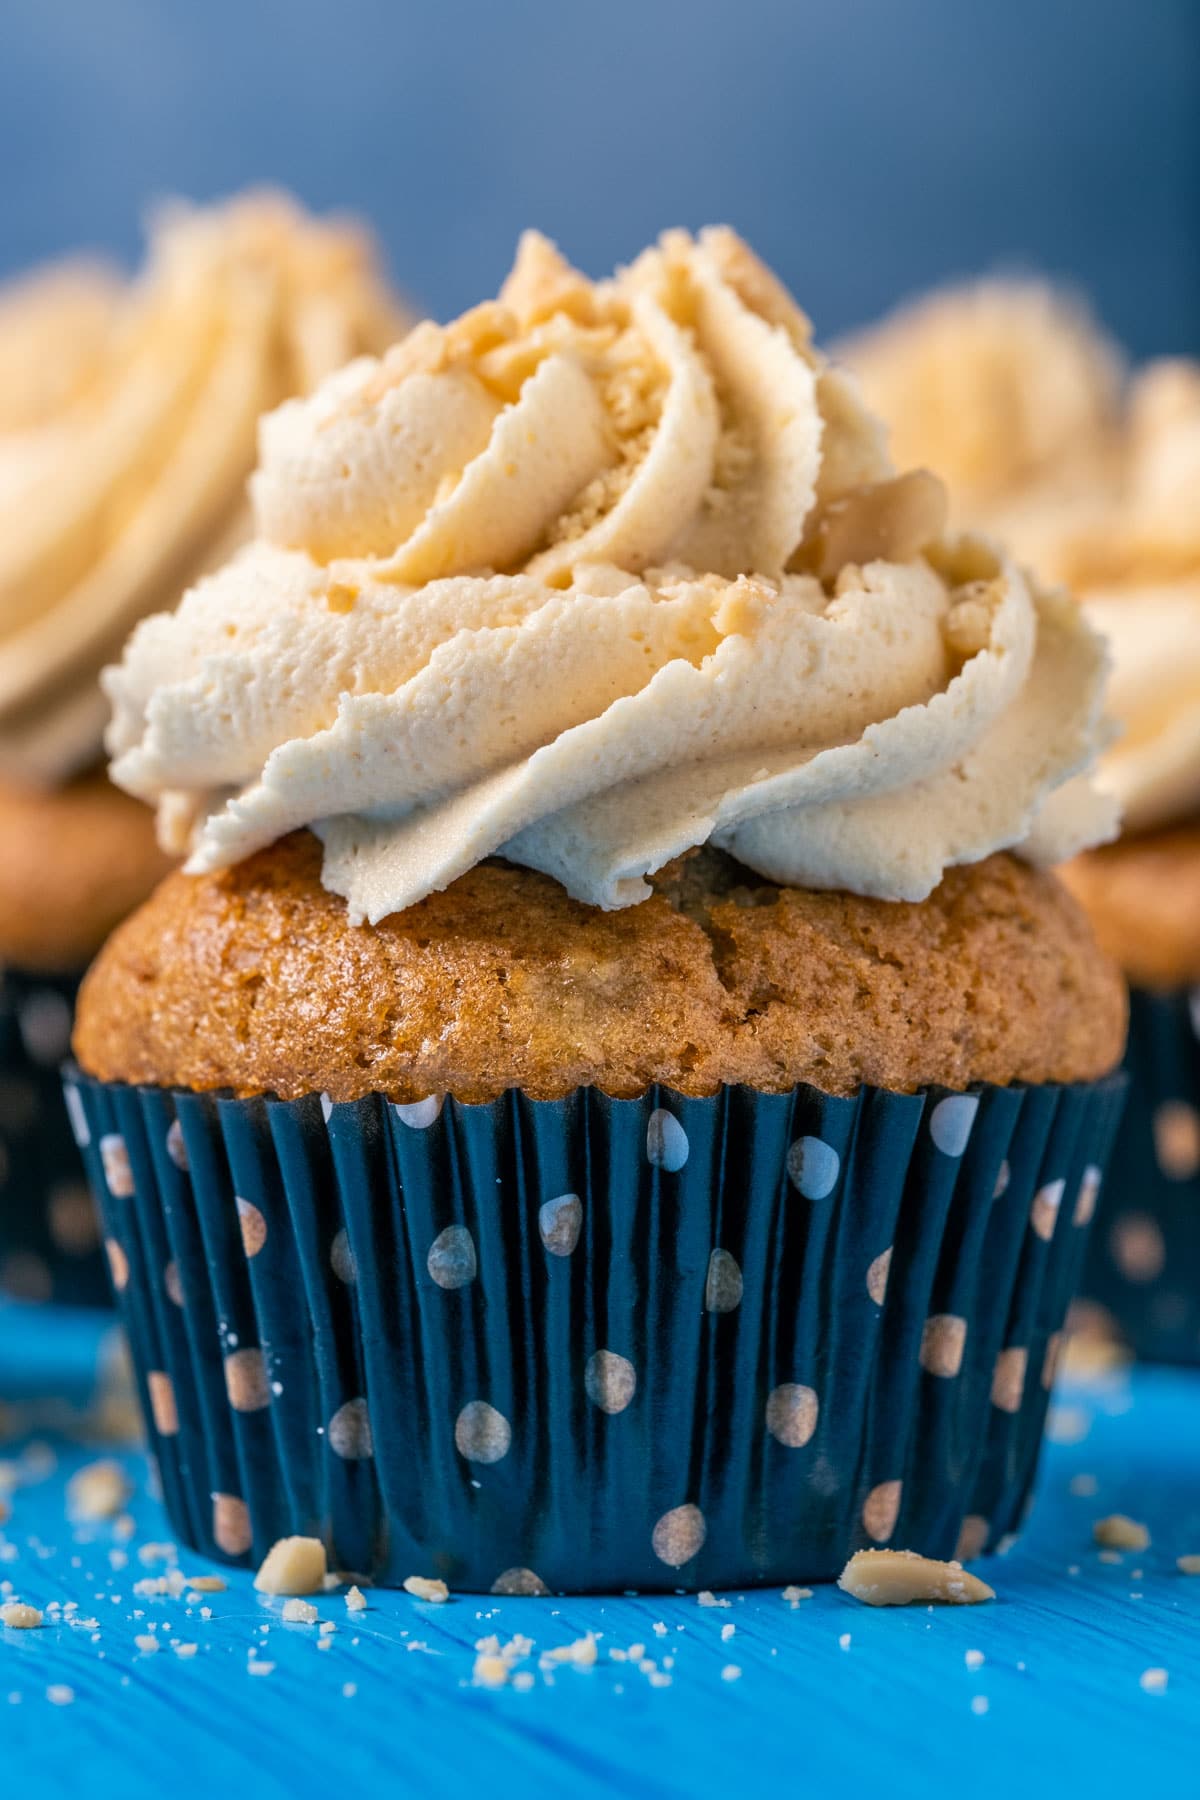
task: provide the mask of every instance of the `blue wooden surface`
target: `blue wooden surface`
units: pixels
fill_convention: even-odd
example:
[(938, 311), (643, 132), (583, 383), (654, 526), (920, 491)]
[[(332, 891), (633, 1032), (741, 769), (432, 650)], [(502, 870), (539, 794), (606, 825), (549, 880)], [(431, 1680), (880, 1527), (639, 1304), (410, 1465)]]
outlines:
[[(793, 1607), (776, 1591), (732, 1593), (727, 1606), (704, 1608), (695, 1599), (455, 1600), (441, 1607), (374, 1591), (368, 1611), (352, 1618), (339, 1594), (318, 1598), (320, 1614), (338, 1626), (324, 1652), (315, 1627), (283, 1624), (280, 1602), (255, 1595), (247, 1575), (228, 1575), (228, 1591), (204, 1597), (211, 1619), (181, 1600), (137, 1598), (132, 1583), (169, 1565), (141, 1562), (138, 1548), (171, 1538), (136, 1447), (117, 1446), (136, 1487), (133, 1537), (124, 1543), (110, 1524), (70, 1525), (63, 1491), (70, 1472), (113, 1447), (83, 1440), (102, 1326), (93, 1318), (0, 1307), (0, 1476), (19, 1477), (0, 1542), (0, 1579), (34, 1605), (78, 1602), (77, 1619), (26, 1632), (0, 1630), (0, 1763), (6, 1792), (163, 1798), (242, 1785), (258, 1800), (319, 1793), (336, 1781), (360, 1791), (445, 1795), (469, 1791), (663, 1796), (771, 1791), (910, 1797), (942, 1790), (979, 1796), (1122, 1795), (1134, 1781), (1182, 1794), (1196, 1792), (1200, 1717), (1200, 1580), (1177, 1573), (1175, 1557), (1200, 1550), (1200, 1373), (1148, 1369), (1066, 1389), (1057, 1397), (1038, 1505), (1021, 1545), (981, 1567), (1000, 1597), (987, 1609), (870, 1611), (828, 1588)], [(487, 1690), (472, 1683), (477, 1638), (531, 1637), (530, 1689)], [(1153, 1536), (1149, 1551), (1102, 1562), (1090, 1538), (1093, 1520), (1117, 1509), (1146, 1521)], [(540, 1669), (539, 1655), (593, 1631), (599, 1640), (595, 1667)], [(1150, 1667), (1169, 1671), (1166, 1692), (1145, 1692), (1139, 1678)], [(640, 1641), (654, 1670), (611, 1657)], [(164, 1649), (147, 1654), (134, 1641), (154, 1630)], [(173, 1639), (199, 1647), (188, 1660), (165, 1647)], [(180, 1566), (190, 1574), (210, 1567), (181, 1550)]]

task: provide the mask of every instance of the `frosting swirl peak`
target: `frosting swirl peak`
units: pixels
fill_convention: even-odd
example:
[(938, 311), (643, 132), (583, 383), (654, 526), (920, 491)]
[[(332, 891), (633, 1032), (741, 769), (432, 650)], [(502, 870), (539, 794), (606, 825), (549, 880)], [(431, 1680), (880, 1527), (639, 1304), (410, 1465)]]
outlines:
[(946, 537), (944, 490), (923, 470), (897, 476), (852, 378), (814, 351), (808, 319), (732, 232), (670, 233), (612, 280), (591, 284), (544, 240), (530, 233), (498, 298), (444, 327), (422, 325), (381, 359), (363, 358), (261, 422), (253, 546), (186, 596), (177, 613), (145, 622), (108, 678), (115, 779), (158, 805), (163, 837), (200, 871), (231, 863), (303, 824), (325, 842), (324, 881), (370, 921), (402, 909), (494, 852), (552, 873), (580, 899), (611, 908), (646, 897), (645, 876), (690, 846), (711, 838), (772, 879), (915, 900), (932, 890), (946, 867), (1010, 845), (1052, 859), (1108, 833), (1113, 822), (1076, 777), (1099, 749), (1104, 654), (1069, 598), (1040, 591), (984, 542)]

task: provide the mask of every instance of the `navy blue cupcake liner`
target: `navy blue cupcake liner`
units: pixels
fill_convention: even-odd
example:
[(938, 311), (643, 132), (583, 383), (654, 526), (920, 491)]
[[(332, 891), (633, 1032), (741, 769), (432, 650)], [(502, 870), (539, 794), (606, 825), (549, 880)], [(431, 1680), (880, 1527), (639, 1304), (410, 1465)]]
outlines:
[(1182, 989), (1164, 994), (1135, 989), (1131, 996), (1130, 1033), (1126, 1064), (1130, 1085), (1128, 1104), (1115, 1140), (1108, 1175), (1100, 1195), (1082, 1285), (1084, 1300), (1102, 1310), (1098, 1323), (1125, 1341), (1140, 1358), (1167, 1362), (1200, 1364), (1200, 990)]
[(69, 1046), (78, 977), (36, 977), (5, 970), (0, 973), (0, 1294), (14, 1299), (111, 1308), (98, 1220), (64, 1103), (60, 1069)]
[(516, 1593), (704, 1588), (834, 1578), (854, 1549), (874, 1543), (967, 1557), (1000, 1544), (1019, 1527), (1033, 1480), (1061, 1327), (1081, 1269), (1087, 1216), (1124, 1096), (1120, 1075), (1092, 1085), (832, 1098), (808, 1086), (777, 1096), (735, 1086), (707, 1099), (657, 1089), (625, 1101), (585, 1088), (558, 1102), (509, 1093), (492, 1103), (235, 1099), (96, 1083), (72, 1073), (67, 1094), (85, 1123), (86, 1148), (167, 1506), (178, 1535), (205, 1554), (251, 1564), (287, 1533), (321, 1536), (335, 1565), (389, 1584), (421, 1572), (463, 1590)]

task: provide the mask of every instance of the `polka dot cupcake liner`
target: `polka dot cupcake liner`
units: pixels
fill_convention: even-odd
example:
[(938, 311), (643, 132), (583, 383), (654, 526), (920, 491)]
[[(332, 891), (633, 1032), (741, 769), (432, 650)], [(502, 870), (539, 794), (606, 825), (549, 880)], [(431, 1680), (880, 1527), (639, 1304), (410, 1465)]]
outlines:
[(64, 1104), (60, 1068), (69, 1046), (77, 979), (36, 978), (0, 972), (0, 1296), (28, 1301), (111, 1307), (98, 1219)]
[(392, 1584), (417, 1571), (472, 1592), (671, 1590), (833, 1578), (856, 1547), (876, 1543), (972, 1557), (1018, 1529), (1033, 1478), (1061, 1329), (1083, 1258), (1085, 1197), (1104, 1162), (1124, 1090), (1122, 1077), (1091, 1086), (832, 1098), (806, 1086), (784, 1096), (731, 1088), (705, 1100), (658, 1089), (626, 1101), (584, 1089), (557, 1103), (511, 1093), (492, 1104), (239, 1100), (97, 1084), (70, 1079), (168, 1508), (179, 1536), (205, 1553), (252, 1564), (283, 1534), (319, 1534), (334, 1564)]
[(1200, 990), (1182, 990), (1165, 995), (1133, 990), (1127, 1064), (1130, 1086), (1128, 1105), (1118, 1131), (1106, 1180), (1097, 1197), (1096, 1216), (1081, 1289), (1087, 1302), (1103, 1310), (1092, 1320), (1123, 1340), (1143, 1359), (1200, 1365)]

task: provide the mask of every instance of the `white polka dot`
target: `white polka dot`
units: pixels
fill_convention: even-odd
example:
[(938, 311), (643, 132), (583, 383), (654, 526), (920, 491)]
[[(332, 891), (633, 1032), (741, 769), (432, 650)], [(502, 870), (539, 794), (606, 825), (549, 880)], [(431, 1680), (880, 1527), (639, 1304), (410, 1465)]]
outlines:
[(923, 1329), (919, 1358), (922, 1367), (930, 1374), (940, 1378), (953, 1378), (960, 1374), (968, 1328), (966, 1319), (956, 1315), (932, 1315), (927, 1319)]
[(429, 1128), (437, 1121), (443, 1107), (443, 1096), (439, 1094), (412, 1103), (398, 1104), (394, 1108), (397, 1118), (410, 1129), (421, 1130)]
[(64, 1098), (74, 1140), (79, 1148), (85, 1148), (90, 1144), (91, 1136), (80, 1091), (74, 1084), (68, 1083), (64, 1085)]
[(876, 1305), (884, 1306), (894, 1247), (890, 1246), (873, 1260), (867, 1271), (866, 1284), (869, 1296)]
[(658, 1559), (673, 1568), (680, 1568), (698, 1554), (707, 1537), (707, 1524), (699, 1507), (689, 1503), (673, 1508), (661, 1516), (654, 1527), (652, 1535), (652, 1547)]
[(646, 1154), (650, 1164), (667, 1172), (678, 1172), (687, 1163), (689, 1152), (689, 1142), (683, 1127), (675, 1116), (665, 1109), (656, 1109), (651, 1113), (647, 1130)]
[(164, 1289), (170, 1301), (175, 1305), (182, 1308), (185, 1304), (185, 1299), (180, 1272), (177, 1262), (173, 1260), (167, 1263), (163, 1272), (163, 1281)]
[(581, 1232), (583, 1219), (583, 1204), (577, 1195), (568, 1193), (546, 1201), (539, 1207), (538, 1218), (539, 1235), (546, 1250), (555, 1256), (564, 1257), (570, 1256), (577, 1246)]
[(797, 1383), (786, 1383), (775, 1387), (768, 1396), (765, 1412), (767, 1429), (777, 1441), (789, 1448), (803, 1447), (811, 1440), (816, 1428), (819, 1412), (818, 1396), (812, 1388)]
[(346, 1228), (341, 1228), (335, 1236), (330, 1247), (330, 1264), (337, 1278), (347, 1285), (353, 1285), (357, 1280), (357, 1266)]
[(1193, 1032), (1196, 1036), (1200, 1038), (1200, 987), (1193, 987), (1189, 995), (1189, 1008)]
[(69, 1052), (72, 1020), (72, 1008), (63, 996), (49, 988), (31, 993), (20, 1007), (18, 1023), (23, 1044), (30, 1060), (46, 1068), (58, 1065)]
[(966, 1150), (979, 1106), (979, 1097), (971, 1095), (954, 1095), (942, 1099), (933, 1107), (929, 1120), (929, 1131), (936, 1148), (948, 1157), (960, 1157)]
[(374, 1455), (373, 1435), (366, 1399), (357, 1396), (343, 1404), (329, 1420), (326, 1435), (330, 1448), (341, 1459), (349, 1461), (370, 1459)]
[(741, 1302), (744, 1284), (741, 1270), (735, 1258), (726, 1250), (717, 1247), (710, 1255), (705, 1286), (705, 1309), (710, 1312), (726, 1313), (735, 1310)]
[(239, 1497), (217, 1492), (212, 1495), (213, 1511), (213, 1537), (217, 1545), (226, 1555), (239, 1556), (248, 1552), (252, 1544), (252, 1531), (249, 1510), (245, 1501)]
[(792, 1182), (804, 1197), (814, 1201), (826, 1198), (836, 1185), (840, 1169), (840, 1159), (836, 1150), (822, 1139), (811, 1136), (804, 1136), (791, 1145), (787, 1157), (787, 1171)]
[(1102, 1181), (1102, 1171), (1095, 1165), (1088, 1165), (1084, 1170), (1073, 1213), (1073, 1225), (1081, 1227), (1089, 1223), (1094, 1215)]
[(1028, 1349), (1023, 1346), (1011, 1346), (999, 1352), (995, 1366), (991, 1395), (992, 1404), (1001, 1411), (1014, 1415), (1019, 1411), (1023, 1397), (1028, 1363)]
[(119, 1293), (125, 1289), (129, 1281), (130, 1271), (127, 1254), (118, 1240), (114, 1238), (106, 1238), (104, 1243), (113, 1289)]
[(485, 1401), (475, 1400), (466, 1404), (459, 1413), (455, 1426), (455, 1443), (460, 1454), (469, 1461), (484, 1464), (496, 1463), (506, 1456), (511, 1446), (512, 1436), (511, 1425), (504, 1415)]
[(175, 1390), (170, 1376), (165, 1371), (149, 1370), (146, 1377), (152, 1419), (156, 1430), (160, 1436), (168, 1437), (178, 1435), (179, 1423)]
[(902, 1501), (903, 1483), (899, 1480), (891, 1480), (879, 1484), (873, 1488), (867, 1496), (862, 1509), (863, 1524), (868, 1534), (874, 1541), (882, 1543), (890, 1539), (895, 1529)]
[(244, 1251), (247, 1258), (251, 1259), (258, 1255), (265, 1245), (268, 1233), (267, 1222), (261, 1210), (253, 1203), (238, 1197), (235, 1201)]
[(189, 1159), (180, 1121), (176, 1117), (168, 1128), (165, 1140), (165, 1146), (169, 1160), (181, 1171), (187, 1172), (189, 1168)]
[(260, 1348), (253, 1347), (233, 1351), (224, 1358), (225, 1385), (231, 1406), (239, 1412), (255, 1412), (267, 1408), (271, 1402), (271, 1391), (264, 1354)]
[(1053, 1387), (1066, 1335), (1062, 1330), (1051, 1334), (1047, 1342), (1041, 1374), (1041, 1385), (1048, 1391)]
[(327, 1125), (331, 1118), (334, 1104), (331, 1097), (327, 1091), (320, 1094), (320, 1104), (324, 1121)]
[(1001, 1162), (993, 1192), (993, 1200), (1001, 1198), (1009, 1187), (1011, 1178), (1011, 1170), (1009, 1162), (1005, 1159)]
[(632, 1362), (618, 1353), (603, 1349), (596, 1352), (589, 1358), (585, 1372), (585, 1390), (590, 1400), (606, 1414), (615, 1415), (623, 1411), (633, 1399), (637, 1383), (636, 1371)]
[(1044, 1241), (1049, 1242), (1053, 1236), (1065, 1187), (1065, 1180), (1061, 1178), (1042, 1185), (1035, 1193), (1031, 1207), (1030, 1222), (1035, 1233)]
[(130, 1198), (134, 1192), (134, 1181), (126, 1144), (122, 1136), (114, 1133), (101, 1138), (99, 1146), (106, 1183), (111, 1195), (117, 1198)]
[(513, 1567), (502, 1572), (493, 1583), (490, 1590), (493, 1595), (508, 1597), (543, 1597), (549, 1595), (550, 1589), (533, 1570), (523, 1567)]
[(1159, 1105), (1153, 1117), (1153, 1135), (1157, 1160), (1162, 1173), (1170, 1180), (1184, 1181), (1192, 1178), (1200, 1168), (1200, 1116), (1195, 1107), (1182, 1100), (1168, 1100)]
[(452, 1225), (445, 1228), (433, 1242), (427, 1257), (428, 1272), (435, 1283), (444, 1289), (453, 1290), (468, 1284), (475, 1279), (478, 1269), (476, 1250), (470, 1230), (460, 1225)]
[(1155, 1280), (1161, 1273), (1165, 1264), (1165, 1244), (1158, 1223), (1149, 1214), (1134, 1213), (1118, 1218), (1110, 1234), (1110, 1248), (1113, 1259), (1121, 1273), (1129, 1280), (1140, 1284)]

